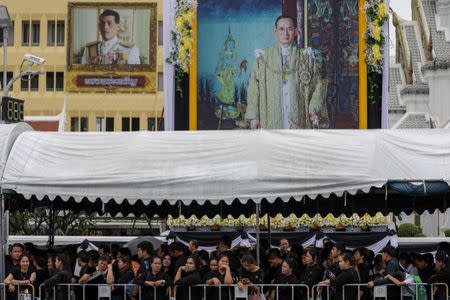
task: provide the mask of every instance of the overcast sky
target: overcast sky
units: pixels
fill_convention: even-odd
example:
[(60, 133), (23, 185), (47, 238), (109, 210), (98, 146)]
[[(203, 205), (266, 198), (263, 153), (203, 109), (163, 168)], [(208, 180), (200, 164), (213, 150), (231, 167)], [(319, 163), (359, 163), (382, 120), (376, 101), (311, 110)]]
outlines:
[[(411, 0), (390, 0), (390, 7), (402, 18), (407, 20), (411, 20), (412, 19), (411, 14)], [(390, 24), (390, 40), (391, 38), (390, 45), (391, 51), (390, 55), (395, 57), (395, 29), (392, 24), (392, 21)]]

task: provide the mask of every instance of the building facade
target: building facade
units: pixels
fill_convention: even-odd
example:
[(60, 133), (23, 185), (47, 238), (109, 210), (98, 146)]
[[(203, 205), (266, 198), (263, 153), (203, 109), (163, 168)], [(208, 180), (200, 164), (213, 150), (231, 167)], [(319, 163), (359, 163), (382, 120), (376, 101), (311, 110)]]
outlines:
[[(154, 31), (157, 37), (152, 37), (156, 44), (156, 65), (152, 70), (155, 88), (150, 91), (142, 92), (109, 90), (99, 91), (67, 91), (68, 69), (67, 62), (69, 39), (68, 33), (69, 7), (69, 1), (65, 0), (16, 1), (10, 0), (5, 0), (2, 4), (7, 6), (13, 23), (13, 27), (9, 34), (8, 49), (8, 78), (19, 73), (24, 55), (28, 53), (44, 58), (46, 63), (37, 67), (47, 73), (28, 80), (17, 80), (11, 89), (10, 96), (25, 100), (25, 116), (31, 117), (50, 116), (58, 116), (61, 112), (66, 98), (66, 131), (126, 131), (163, 130), (163, 105), (164, 101), (163, 84), (162, 15), (162, 0), (138, 0), (126, 1), (118, 0), (114, 1), (114, 5), (126, 3), (154, 3), (156, 7), (156, 19)], [(76, 1), (79, 3), (92, 5), (92, 1)], [(106, 5), (107, 1), (98, 0), (94, 2)], [(3, 58), (3, 49), (0, 49), (0, 54)]]
[[(450, 84), (450, 0), (410, 0), (412, 15), (412, 20), (401, 19), (396, 13), (392, 14), (392, 20), (396, 30), (396, 50), (395, 57), (391, 57), (391, 63), (389, 73), (389, 127), (395, 129), (417, 129), (450, 128), (450, 107), (449, 102)], [(404, 222), (411, 222), (422, 227), (424, 233), (428, 236), (442, 236), (444, 231), (450, 228), (450, 210), (444, 213), (437, 212), (425, 212), (421, 215), (415, 214), (401, 216)]]

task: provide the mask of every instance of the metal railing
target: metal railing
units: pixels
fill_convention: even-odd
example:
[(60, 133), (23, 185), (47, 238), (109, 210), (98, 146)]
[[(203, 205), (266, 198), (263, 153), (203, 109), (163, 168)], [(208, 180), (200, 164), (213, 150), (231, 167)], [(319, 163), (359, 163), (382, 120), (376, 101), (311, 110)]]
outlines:
[[(237, 298), (246, 298), (250, 295), (258, 295), (261, 293), (274, 293), (274, 299), (279, 300), (280, 294), (286, 292), (290, 296), (289, 300), (299, 299), (300, 295), (305, 295), (301, 299), (308, 299), (310, 294), (310, 289), (307, 285), (301, 284), (253, 284), (245, 285), (240, 290), (237, 284), (230, 284), (210, 285), (202, 284), (204, 285), (186, 286), (173, 286), (174, 296), (180, 289), (187, 290), (189, 300), (197, 300), (198, 294), (201, 294), (203, 300), (233, 300)], [(284, 296), (283, 299), (287, 299)]]
[[(368, 288), (366, 284), (347, 284), (341, 287), (342, 289), (342, 299), (350, 299), (348, 294), (351, 288), (357, 288), (357, 300), (361, 295), (361, 293), (369, 290), (373, 299), (389, 299), (387, 290), (389, 287), (398, 289), (400, 295), (400, 299), (404, 300), (406, 296), (409, 299), (418, 299), (421, 292), (423, 292), (425, 296), (430, 292), (430, 298), (426, 298), (432, 300), (437, 299), (434, 294), (440, 289), (445, 289), (445, 299), (449, 299), (449, 292), (447, 284), (441, 283), (432, 284), (420, 283), (413, 283), (402, 286), (398, 286), (394, 284), (388, 284), (384, 285), (374, 286), (374, 288)], [(330, 289), (334, 287), (327, 285), (323, 285), (319, 284), (312, 287), (312, 293), (316, 292), (318, 295), (325, 287), (326, 291), (326, 299), (330, 299)], [(314, 293), (309, 296), (314, 297)], [(355, 293), (354, 289), (351, 293)], [(340, 298), (335, 300), (341, 300)]]
[[(93, 300), (102, 299), (113, 299), (114, 296), (121, 296), (124, 300), (128, 298), (128, 294), (137, 287), (136, 298), (133, 299), (142, 300), (142, 290), (140, 285), (132, 284), (106, 284), (82, 284), (78, 283), (72, 284), (66, 283), (68, 284), (58, 284), (52, 287), (51, 290), (52, 294), (50, 295), (46, 293), (50, 291), (43, 283), (39, 287), (41, 295), (45, 295), (46, 299), (57, 300), (65, 300), (57, 297), (57, 289), (62, 288), (61, 292), (67, 296), (67, 300), (73, 299), (73, 295), (75, 295), (76, 300), (91, 299)], [(122, 288), (123, 292), (121, 291), (119, 295), (114, 295), (114, 290), (118, 289)], [(154, 300), (156, 300), (156, 288), (158, 287), (154, 287)], [(86, 298), (86, 289), (88, 289), (88, 298)], [(149, 286), (145, 286), (145, 288), (153, 288)], [(95, 293), (97, 293), (97, 297), (94, 299)], [(79, 298), (80, 294), (82, 298), (80, 299)]]
[[(315, 299), (314, 297), (321, 294), (323, 299), (331, 299), (332, 289), (336, 288), (329, 285), (323, 285), (319, 284), (315, 285), (311, 288), (303, 284), (255, 284), (245, 285), (240, 290), (237, 284), (206, 285), (206, 284), (191, 286), (174, 286), (173, 288), (162, 286), (160, 287), (142, 286), (134, 284), (59, 284), (50, 288), (50, 289), (43, 284), (39, 286), (40, 293), (36, 294), (34, 286), (30, 284), (14, 284), (15, 288), (14, 292), (8, 292), (9, 285), (2, 283), (0, 285), (0, 300), (6, 299), (7, 295), (14, 294), (14, 299), (21, 300), (32, 300), (40, 294), (41, 299), (66, 300), (58, 297), (62, 293), (67, 296), (67, 300), (71, 300), (74, 293), (80, 296), (75, 300), (94, 299), (95, 294), (97, 294), (95, 300), (100, 299), (112, 299), (116, 296), (118, 296), (122, 299), (128, 299), (131, 289), (134, 289), (135, 299), (142, 300), (160, 300), (158, 292), (165, 288), (164, 295), (168, 292), (170, 296), (176, 296), (177, 291), (187, 293), (188, 300), (233, 300), (237, 297), (247, 299), (249, 295), (257, 295), (261, 293), (273, 293), (273, 300)], [(430, 284), (422, 283), (412, 283), (402, 286), (398, 286), (393, 284), (389, 284), (376, 286), (372, 289), (367, 287), (367, 284), (349, 284), (342, 286), (342, 299), (348, 299), (351, 288), (355, 289), (351, 292), (354, 293), (357, 288), (358, 299), (362, 291), (370, 291), (370, 297), (374, 299), (388, 299), (388, 288), (397, 288), (402, 300), (406, 297), (416, 300), (421, 294), (432, 300), (439, 299), (436, 295), (438, 293), (445, 294), (445, 299), (449, 299), (449, 289), (447, 284), (443, 283)], [(153, 299), (144, 296), (149, 289), (153, 289)], [(118, 295), (113, 295), (116, 288), (123, 289)], [(46, 295), (49, 290), (53, 295)], [(24, 293), (26, 288), (29, 293)], [(59, 288), (59, 294), (56, 293)]]
[(10, 284), (1, 283), (0, 286), (0, 299), (7, 299), (7, 296), (12, 297), (14, 297), (14, 299), (21, 300), (33, 300), (35, 297), (35, 289), (33, 285), (31, 284), (12, 284), (15, 288), (13, 292), (12, 293), (9, 289)]

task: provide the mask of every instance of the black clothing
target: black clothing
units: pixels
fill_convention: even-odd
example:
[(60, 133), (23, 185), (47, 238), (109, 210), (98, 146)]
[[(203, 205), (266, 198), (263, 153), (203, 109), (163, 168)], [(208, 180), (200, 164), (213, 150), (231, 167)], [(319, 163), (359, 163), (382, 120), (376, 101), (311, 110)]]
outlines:
[[(32, 274), (32, 273), (36, 271), (31, 267), (28, 268), (27, 272), (22, 272), (19, 265), (15, 266), (12, 271), (8, 276), (11, 274), (12, 275), (14, 280), (20, 281), (29, 280)], [(33, 292), (31, 284), (22, 284), (24, 285), (20, 285), (20, 287), (16, 286), (16, 290), (12, 293), (7, 290), (7, 291), (6, 295), (8, 300), (18, 299), (17, 297), (18, 290), (21, 292), (28, 292), (30, 295)]]
[[(226, 300), (230, 300), (234, 299), (234, 289), (230, 287), (218, 287), (212, 286), (206, 288), (206, 299), (219, 299), (219, 289), (221, 294), (221, 299)], [(205, 279), (205, 281), (209, 280), (213, 278), (217, 278), (219, 280), (221, 284), (225, 284), (225, 274), (222, 275), (219, 271), (212, 271), (210, 272), (209, 272)], [(232, 273), (231, 275), (233, 279), (233, 283), (237, 283), (237, 276), (236, 276)]]
[(311, 288), (315, 285), (319, 283), (322, 279), (324, 275), (324, 267), (320, 264), (315, 264), (315, 265), (307, 267), (302, 275), (303, 276), (301, 279), (301, 283), (306, 285)]
[[(395, 258), (391, 258), (386, 265), (385, 272), (384, 276), (385, 275), (393, 275), (398, 272), (403, 272), (403, 271), (400, 266), (398, 260)], [(387, 295), (389, 300), (395, 300), (400, 299), (400, 287), (394, 286), (388, 286), (387, 289)], [(374, 280), (374, 285), (383, 285), (392, 283), (389, 280), (385, 279)]]
[(181, 266), (185, 266), (186, 262), (187, 262), (188, 256), (187, 256), (183, 254), (177, 258), (173, 259), (172, 264), (174, 267), (174, 268), (175, 274)]
[[(249, 280), (251, 284), (263, 284), (264, 282), (265, 274), (264, 270), (260, 268), (254, 272), (250, 272), (243, 268), (242, 268), (239, 280), (247, 279)], [(250, 295), (255, 293), (256, 291), (253, 287), (249, 287), (248, 290), (248, 294)]]
[(245, 278), (249, 280), (252, 284), (260, 284), (264, 283), (264, 279), (265, 275), (264, 271), (260, 268), (254, 272), (250, 272), (243, 268), (241, 271), (240, 277), (240, 281), (241, 280)]
[(47, 269), (38, 269), (34, 272), (36, 272), (36, 279), (33, 285), (35, 290), (35, 297), (39, 297), (40, 293), (39, 287), (44, 281), (50, 277)]
[[(120, 299), (122, 300), (127, 299), (127, 300), (131, 299), (124, 289), (125, 286), (123, 284), (127, 284), (131, 282), (131, 281), (134, 277), (134, 273), (129, 268), (121, 272), (120, 270), (118, 274), (115, 274), (115, 278), (114, 283), (117, 284), (121, 284), (120, 286), (115, 286), (114, 290), (111, 293), (114, 299)], [(126, 288), (130, 288), (127, 285)], [(125, 293), (127, 295), (124, 297)]]
[[(299, 288), (294, 288), (294, 297), (292, 297), (293, 294), (292, 287), (287, 287), (281, 286), (283, 287), (278, 287), (278, 300), (290, 300), (298, 298), (300, 294), (300, 292)], [(283, 275), (274, 282), (276, 284), (299, 284), (298, 280), (294, 274), (292, 274), (288, 276)], [(277, 292), (276, 289), (275, 292)]]
[(150, 269), (151, 263), (151, 257), (149, 257), (140, 261), (140, 267), (137, 273), (138, 274), (134, 280), (133, 283), (143, 286), (144, 286), (144, 281), (150, 271), (151, 273), (151, 267)]
[[(357, 266), (359, 274), (360, 283), (367, 283), (369, 280), (370, 282), (370, 269), (367, 263), (362, 263)], [(362, 289), (361, 287), (362, 295), (362, 300), (372, 300), (370, 293), (370, 291), (367, 287), (363, 287)]]
[[(444, 283), (448, 285), (450, 288), (450, 265), (446, 265), (446, 267), (437, 271), (437, 272), (428, 279), (427, 283), (431, 284), (436, 283)], [(436, 295), (435, 299), (446, 299), (445, 290), (446, 289), (442, 286), (437, 288), (438, 289), (435, 295)]]
[[(303, 272), (302, 276), (299, 280), (300, 283), (306, 285), (310, 288), (311, 292), (313, 286), (318, 284), (323, 279), (325, 270), (322, 264), (318, 264), (316, 263), (315, 265), (306, 267)], [(307, 297), (305, 289), (300, 289), (300, 292), (303, 298), (307, 299), (305, 298)], [(314, 293), (316, 292), (315, 290)]]
[(14, 264), (10, 256), (9, 255), (5, 257), (5, 278), (14, 271), (15, 268), (19, 266), (19, 264)]
[(422, 282), (427, 282), (435, 272), (433, 268), (431, 266), (427, 266), (427, 267), (423, 269), (419, 269), (419, 277), (421, 278)]
[[(179, 280), (174, 283), (175, 286), (177, 286), (176, 293), (176, 299), (178, 300), (201, 299), (202, 293), (202, 287), (191, 287), (196, 285), (203, 284), (203, 282), (199, 273), (196, 271), (191, 273), (185, 273)], [(189, 298), (189, 291), (190, 289), (191, 298)]]
[(69, 271), (63, 270), (62, 271), (58, 271), (54, 273), (53, 274), (50, 278), (44, 281), (44, 287), (47, 295), (47, 299), (54, 299), (53, 296), (53, 292), (55, 289), (55, 299), (68, 299), (68, 294), (69, 288), (66, 286), (61, 286), (58, 284), (66, 284), (70, 283), (70, 280), (72, 276)]
[[(142, 299), (157, 300), (164, 300), (168, 299), (167, 291), (168, 289), (172, 284), (172, 280), (169, 276), (168, 274), (163, 271), (161, 271), (155, 275), (152, 271), (148, 272), (145, 281), (153, 281), (153, 282), (157, 281), (164, 280), (165, 282), (163, 286), (154, 288), (155, 287), (148, 286), (144, 286), (142, 289)], [(155, 298), (154, 294), (156, 290), (156, 298)]]
[(266, 284), (270, 284), (274, 281), (276, 280), (280, 280), (281, 276), (282, 276), (281, 269), (281, 264), (277, 267), (271, 267), (266, 274), (265, 281)]
[(330, 285), (335, 287), (335, 293), (334, 300), (354, 300), (358, 298), (358, 287), (345, 287), (345, 299), (343, 292), (343, 286), (347, 284), (354, 284), (359, 283), (358, 278), (356, 271), (352, 268), (345, 270), (341, 271), (336, 277), (330, 280)]

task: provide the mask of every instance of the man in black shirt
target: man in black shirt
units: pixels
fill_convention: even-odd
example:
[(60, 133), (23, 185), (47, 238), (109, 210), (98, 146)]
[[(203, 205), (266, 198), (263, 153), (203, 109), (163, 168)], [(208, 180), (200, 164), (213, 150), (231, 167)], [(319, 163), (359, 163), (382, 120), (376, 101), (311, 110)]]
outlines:
[[(397, 259), (395, 256), (396, 249), (392, 246), (385, 246), (382, 251), (382, 259), (386, 266), (384, 276), (389, 275), (393, 276), (398, 272), (402, 272), (402, 270)], [(400, 298), (400, 288), (393, 286), (388, 286), (387, 291), (388, 299), (396, 300)], [(385, 285), (390, 283), (389, 279), (380, 279), (373, 281), (369, 281), (367, 285), (369, 288), (373, 288), (373, 286), (381, 285)]]
[(11, 246), (9, 253), (9, 257), (7, 257), (5, 263), (6, 263), (5, 270), (5, 278), (10, 274), (11, 274), (16, 266), (19, 266), (19, 259), (24, 251), (24, 245), (19, 243), (16, 243)]
[(185, 255), (184, 250), (185, 250), (183, 245), (182, 244), (178, 242), (173, 242), (175, 243), (170, 244), (169, 250), (171, 258), (172, 258), (172, 265), (174, 266), (174, 270), (178, 270), (180, 267), (185, 265), (188, 257)]

